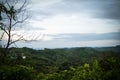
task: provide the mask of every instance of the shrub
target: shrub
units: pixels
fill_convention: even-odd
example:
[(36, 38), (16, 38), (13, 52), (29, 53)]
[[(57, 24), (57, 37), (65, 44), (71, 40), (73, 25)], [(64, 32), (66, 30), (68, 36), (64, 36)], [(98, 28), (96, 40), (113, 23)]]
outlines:
[(11, 66), (1, 66), (0, 69), (0, 80), (33, 80), (35, 76), (34, 74), (34, 70), (30, 67), (27, 67), (22, 65), (18, 65), (13, 67)]

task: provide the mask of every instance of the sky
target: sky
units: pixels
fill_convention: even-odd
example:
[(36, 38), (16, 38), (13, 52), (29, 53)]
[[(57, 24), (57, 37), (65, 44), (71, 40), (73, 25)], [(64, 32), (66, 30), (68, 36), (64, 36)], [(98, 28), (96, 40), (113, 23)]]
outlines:
[(27, 23), (24, 28), (18, 31), (19, 33), (24, 32), (25, 32), (34, 37), (36, 37), (37, 41), (29, 42), (25, 43), (23, 42), (19, 42), (16, 44), (20, 47), (24, 47), (25, 46), (27, 47), (40, 49), (41, 48), (55, 48), (74, 47), (96, 47), (113, 46), (120, 45), (120, 0), (31, 0), (29, 3), (29, 8), (28, 10), (30, 15), (31, 15), (30, 19), (28, 19)]

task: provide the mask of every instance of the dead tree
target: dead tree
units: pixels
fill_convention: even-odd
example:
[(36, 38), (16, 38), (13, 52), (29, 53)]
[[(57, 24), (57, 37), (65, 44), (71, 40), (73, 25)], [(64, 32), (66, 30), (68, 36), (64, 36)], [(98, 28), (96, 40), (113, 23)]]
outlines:
[(24, 40), (25, 40), (23, 35), (17, 34), (18, 33), (13, 33), (20, 25), (21, 27), (20, 23), (21, 24), (27, 20), (28, 19), (28, 15), (26, 11), (27, 10), (26, 7), (27, 3), (26, 0), (4, 0), (0, 1), (0, 29), (1, 33), (0, 34), (1, 34), (0, 39), (0, 41), (4, 41), (5, 43), (4, 47), (3, 45), (4, 49), (4, 57), (6, 57), (9, 51), (9, 47), (13, 44), (14, 44), (19, 41)]

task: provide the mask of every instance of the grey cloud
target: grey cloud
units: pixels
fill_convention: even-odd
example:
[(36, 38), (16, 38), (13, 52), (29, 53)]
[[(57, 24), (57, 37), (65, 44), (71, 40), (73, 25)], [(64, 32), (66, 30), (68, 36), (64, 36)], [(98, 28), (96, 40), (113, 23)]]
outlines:
[(45, 30), (45, 28), (39, 27), (31, 27), (33, 28), (29, 27), (31, 28), (28, 27), (23, 28), (26, 30), (32, 31), (41, 30), (39, 31), (44, 30)]
[(43, 10), (39, 11), (41, 10), (37, 11), (34, 11), (34, 14), (32, 10), (31, 15), (33, 16), (30, 18), (36, 20), (39, 21), (37, 20), (41, 21), (45, 19), (49, 18), (53, 16), (54, 15), (48, 12), (42, 11)]
[[(79, 9), (82, 8), (84, 12), (85, 11), (93, 14), (94, 17), (107, 19), (111, 19), (120, 20), (120, 0), (65, 0), (66, 2), (67, 3), (73, 5), (73, 4), (76, 5), (77, 5), (77, 6)], [(77, 7), (73, 7), (75, 8)]]
[(95, 15), (96, 17), (100, 18), (111, 19), (120, 20), (120, 0), (105, 0), (107, 1), (102, 1), (101, 3), (101, 7), (100, 4), (98, 10), (99, 8), (101, 12)]
[(93, 17), (105, 19), (109, 19), (120, 20), (120, 0), (64, 0), (58, 3), (56, 3), (47, 7), (47, 8), (41, 10), (41, 9), (42, 8), (38, 9), (37, 13), (38, 12), (37, 14), (39, 14), (43, 16), (45, 15), (46, 16), (52, 16), (58, 14), (67, 14), (82, 13), (88, 13), (92, 15)]
[(17, 26), (15, 30), (17, 31), (21, 30), (32, 31), (36, 31), (40, 30), (38, 31), (47, 30), (43, 27), (41, 26), (37, 27), (39, 26), (31, 26), (31, 23), (27, 23), (25, 24), (26, 23), (22, 24), (25, 25), (21, 27), (21, 24), (18, 28)]
[(32, 23), (28, 22), (24, 28), (22, 29), (32, 31), (41, 30), (39, 31), (44, 30), (46, 30), (44, 27), (39, 25), (40, 26), (32, 26), (30, 25), (34, 23)]
[[(48, 35), (46, 36), (51, 36), (55, 38), (53, 40), (41, 41), (34, 42), (28, 43), (24, 43), (18, 42), (18, 46), (21, 47), (25, 46), (35, 48), (58, 48), (69, 47), (73, 47), (88, 46), (95, 46), (93, 47), (98, 46), (108, 46), (119, 45), (120, 43), (120, 32), (114, 32), (116, 33), (112, 33), (96, 34), (78, 34), (80, 33), (72, 34), (64, 34), (52, 35)], [(103, 44), (102, 40), (106, 40), (105, 41)], [(100, 42), (97, 42), (95, 41), (100, 40)], [(111, 40), (111, 42), (108, 41)]]
[(103, 40), (120, 40), (120, 32), (112, 32), (114, 33), (110, 33), (96, 34), (93, 33), (87, 34), (74, 33), (72, 34), (73, 33), (69, 34), (62, 34), (54, 35), (50, 35), (48, 36), (53, 36), (54, 38), (54, 40), (58, 40), (71, 41), (90, 41)]

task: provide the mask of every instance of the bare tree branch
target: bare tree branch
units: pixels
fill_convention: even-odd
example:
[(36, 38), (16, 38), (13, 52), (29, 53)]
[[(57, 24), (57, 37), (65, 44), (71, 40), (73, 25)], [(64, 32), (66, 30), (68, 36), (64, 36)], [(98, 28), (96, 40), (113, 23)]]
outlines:
[(3, 32), (0, 37), (0, 39), (1, 41), (3, 37), (5, 33), (5, 32)]
[(8, 0), (6, 0), (6, 2), (9, 8), (11, 7), (9, 3), (8, 4)]
[(21, 23), (22, 23), (28, 19), (28, 17), (26, 17), (26, 18), (20, 21), (16, 21), (12, 26), (13, 28), (16, 24)]
[(26, 0), (25, 0), (21, 7), (17, 10), (17, 13), (21, 13), (21, 11), (25, 10), (22, 8), (24, 8), (26, 4)]
[(5, 34), (6, 32), (7, 36), (9, 34), (5, 28), (5, 25), (1, 23), (0, 29), (4, 31)]

